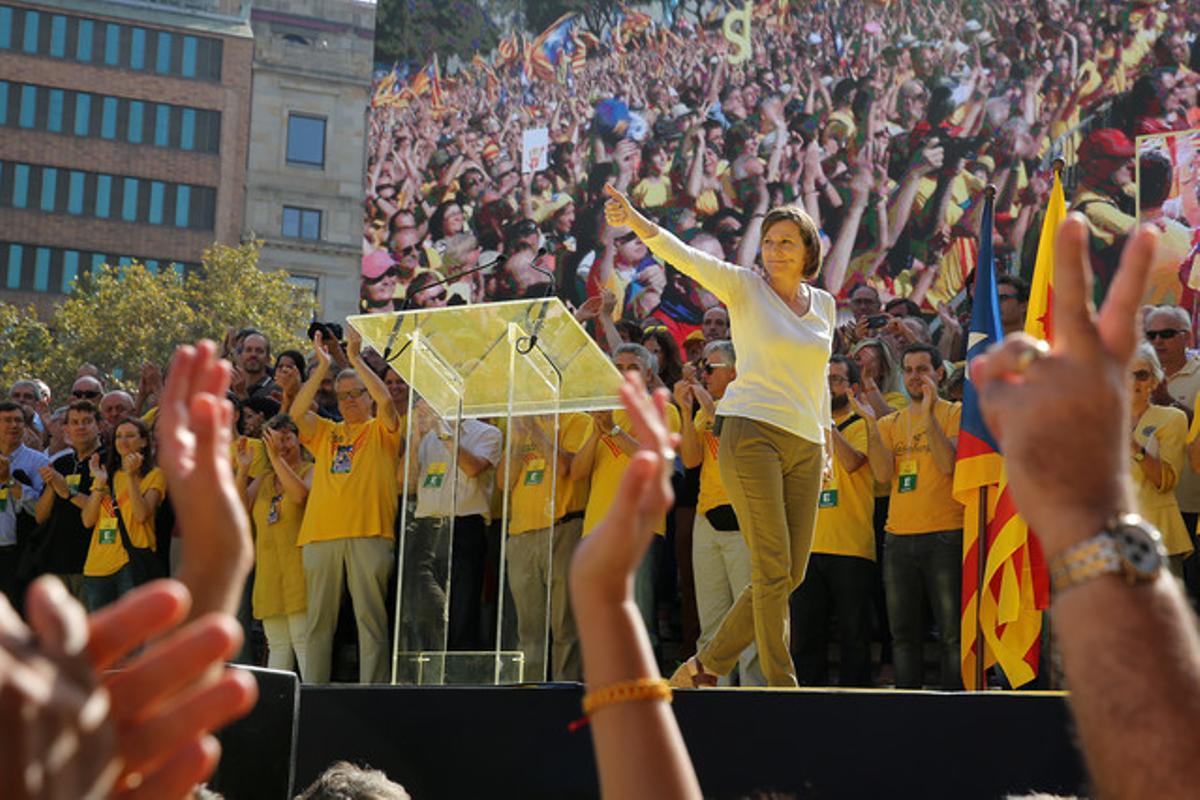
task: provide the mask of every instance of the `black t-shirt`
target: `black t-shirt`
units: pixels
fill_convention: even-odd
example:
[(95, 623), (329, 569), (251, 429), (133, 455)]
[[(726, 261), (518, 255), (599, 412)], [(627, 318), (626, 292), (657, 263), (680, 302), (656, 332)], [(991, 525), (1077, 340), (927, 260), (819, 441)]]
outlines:
[[(57, 574), (81, 574), (86, 560), (91, 539), (91, 531), (84, 526), (81, 517), (81, 509), (68, 499), (55, 495), (54, 502), (45, 530), (52, 539), (45, 552), (45, 561), (40, 565), (45, 571)], [(53, 468), (65, 477), (73, 493), (90, 493), (92, 480), (88, 463), (89, 459), (78, 460), (74, 450), (69, 450), (52, 462)], [(102, 462), (105, 456), (103, 449), (100, 454)], [(48, 486), (46, 491), (54, 491)]]

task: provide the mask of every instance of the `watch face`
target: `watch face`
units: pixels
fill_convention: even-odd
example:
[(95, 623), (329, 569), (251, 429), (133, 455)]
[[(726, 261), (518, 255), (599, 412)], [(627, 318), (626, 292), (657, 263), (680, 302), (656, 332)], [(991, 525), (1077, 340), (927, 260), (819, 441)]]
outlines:
[(1112, 531), (1119, 554), (1140, 577), (1152, 577), (1161, 569), (1163, 558), (1163, 551), (1160, 534), (1154, 527), (1140, 520), (1137, 524), (1121, 524)]

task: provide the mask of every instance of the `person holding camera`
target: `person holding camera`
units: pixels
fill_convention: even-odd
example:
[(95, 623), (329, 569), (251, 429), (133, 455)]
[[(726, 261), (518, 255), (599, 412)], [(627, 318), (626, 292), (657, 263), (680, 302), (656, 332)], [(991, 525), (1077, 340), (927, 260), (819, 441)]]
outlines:
[(605, 208), (607, 225), (631, 230), (654, 254), (702, 284), (730, 309), (731, 337), (739, 356), (738, 377), (730, 384), (718, 407), (719, 464), (721, 475), (750, 551), (751, 585), (741, 592), (709, 643), (672, 675), (673, 686), (714, 685), (718, 677), (729, 672), (750, 642), (756, 643), (764, 676), (771, 686), (796, 686), (796, 675), (789, 651), (789, 595), (804, 577), (813, 538), (822, 474), (829, 456), (830, 395), (825, 374), (836, 322), (836, 303), (833, 296), (812, 284), (821, 267), (818, 229), (808, 214), (793, 206), (778, 207), (765, 214), (761, 227), (762, 273), (730, 264), (684, 244), (640, 214), (623, 194), (610, 187)]

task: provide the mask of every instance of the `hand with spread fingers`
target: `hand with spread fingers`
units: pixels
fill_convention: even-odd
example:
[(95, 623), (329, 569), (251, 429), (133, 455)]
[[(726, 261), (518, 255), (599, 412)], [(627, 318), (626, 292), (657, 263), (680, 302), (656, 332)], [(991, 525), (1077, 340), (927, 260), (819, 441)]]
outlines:
[(1058, 231), (1055, 261), (1053, 322), (1055, 342), (1049, 348), (1025, 334), (1012, 334), (972, 363), (972, 378), (980, 397), (984, 416), (1008, 463), (1011, 486), (1017, 506), (1040, 537), (1048, 557), (1097, 532), (1113, 515), (1133, 509), (1127, 472), (1129, 400), (1126, 371), (1137, 340), (1135, 322), (1157, 240), (1156, 231), (1144, 226), (1131, 237), (1100, 313), (1092, 305), (1092, 273), (1087, 254), (1088, 229), (1082, 217), (1073, 213)]

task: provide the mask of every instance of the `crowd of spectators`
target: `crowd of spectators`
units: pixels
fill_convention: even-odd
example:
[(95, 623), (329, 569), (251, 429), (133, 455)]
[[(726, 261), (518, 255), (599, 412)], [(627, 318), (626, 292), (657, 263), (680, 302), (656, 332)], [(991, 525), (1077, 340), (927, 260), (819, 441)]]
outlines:
[[(746, 583), (752, 566), (715, 468), (716, 402), (737, 373), (728, 312), (712, 295), (654, 256), (629, 230), (605, 225), (602, 190), (610, 183), (692, 247), (755, 270), (764, 213), (781, 202), (801, 205), (820, 226), (823, 263), (818, 281), (839, 299), (839, 323), (830, 370), (836, 468), (824, 488), (809, 576), (791, 600), (792, 653), (801, 684), (830, 682), (829, 633), (838, 641), (837, 680), (850, 685), (925, 683), (924, 643), (936, 635), (943, 686), (957, 686), (961, 509), (950, 496), (963, 376), (964, 334), (984, 186), (995, 184), (1000, 308), (1006, 333), (1022, 328), (1029, 294), (1028, 273), (1056, 155), (1066, 158), (1072, 204), (1088, 217), (1100, 285), (1132, 224), (1133, 134), (1180, 130), (1197, 124), (1196, 8), (1050, 1), (1027, 4), (841, 3), (831, 10), (815, 5), (753, 20), (751, 60), (732, 67), (721, 31), (683, 20), (592, 49), (563, 82), (523, 79), (520, 65), (447, 79), (439, 96), (378, 94), (374, 103), (362, 299), (366, 312), (427, 308), (558, 293), (620, 369), (673, 392), (666, 420), (682, 437), (675, 501), (634, 581), (638, 606), (664, 661), (695, 651)], [(228, 337), (239, 438), (231, 456), (256, 529), (258, 566), (244, 602), (243, 623), (261, 619), (269, 662), (320, 682), (336, 676), (342, 586), (351, 598), (362, 682), (387, 680), (390, 649), (475, 651), (496, 646), (525, 651), (527, 678), (577, 679), (580, 659), (564, 581), (573, 546), (606, 511), (636, 445), (620, 412), (503, 422), (471, 419), (456, 431), (409, 397), (408, 385), (350, 332), (331, 324), (316, 333), (312, 353), (274, 352), (265, 336), (250, 328)], [(16, 382), (0, 409), (0, 585), (12, 596), (39, 571), (59, 574), (93, 609), (168, 564), (174, 519), (151, 436), (162, 373), (147, 365), (135, 394), (112, 388), (93, 366), (81, 365), (68, 402), (55, 403), (37, 378)], [(1196, 591), (1200, 578), (1189, 561), (1200, 511), (1200, 452), (1191, 420), (1200, 372), (1187, 296), (1166, 292), (1143, 315), (1145, 339), (1131, 373), (1139, 417), (1131, 433), (1143, 510), (1166, 534), (1174, 568)], [(548, 170), (521, 173), (521, 132), (533, 126), (552, 132)], [(1184, 224), (1193, 201), (1176, 190), (1173, 206), (1144, 202), (1167, 226)], [(496, 582), (504, 487), (510, 491), (506, 582)], [(402, 620), (391, 619), (397, 582), (395, 542), (403, 532)], [(741, 683), (762, 682), (752, 651), (738, 665)], [(413, 496), (408, 531), (396, 530), (403, 487)], [(510, 602), (512, 625), (496, 632), (497, 607)]]

